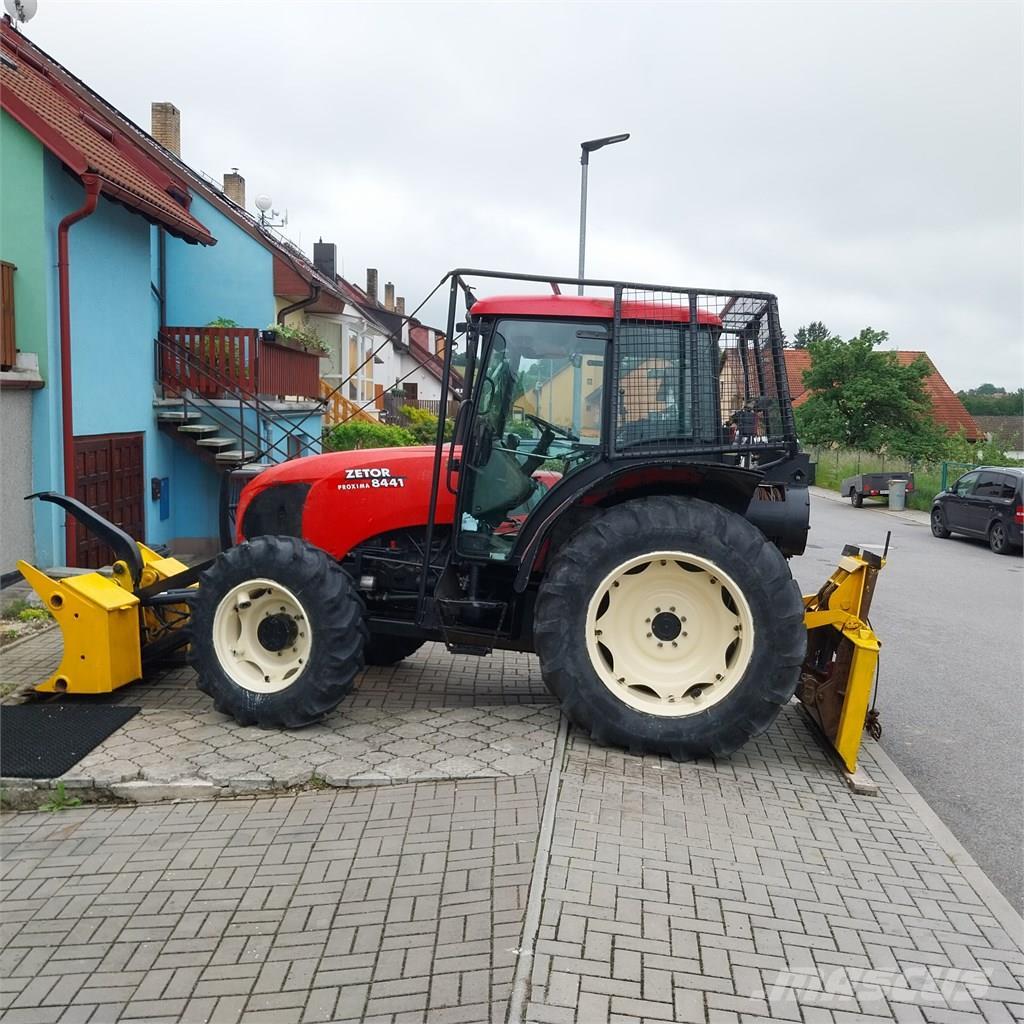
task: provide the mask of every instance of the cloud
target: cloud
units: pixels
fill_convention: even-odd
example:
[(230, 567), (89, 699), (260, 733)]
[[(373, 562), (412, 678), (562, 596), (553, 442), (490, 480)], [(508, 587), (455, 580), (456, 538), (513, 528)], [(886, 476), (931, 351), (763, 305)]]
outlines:
[[(588, 272), (597, 275), (776, 291), (787, 331), (816, 318), (847, 336), (868, 324), (889, 330), (895, 347), (926, 348), (954, 388), (989, 380), (1014, 387), (1024, 383), (1022, 304), (1022, 173), (1021, 7), (1005, 3), (455, 4), (288, 3), (140, 4), (44, 1), (27, 34), (139, 123), (148, 125), (150, 100), (169, 99), (181, 108), (184, 157), (215, 177), (238, 165), (253, 196), (262, 190), (289, 212), (289, 234), (308, 250), (318, 236), (338, 243), (347, 276), (361, 282), (366, 266), (375, 266), (413, 306), (456, 264), (571, 274), (576, 267), (580, 140), (630, 130), (632, 140), (593, 156), (588, 224)], [(430, 317), (443, 320), (443, 303), (430, 304)]]

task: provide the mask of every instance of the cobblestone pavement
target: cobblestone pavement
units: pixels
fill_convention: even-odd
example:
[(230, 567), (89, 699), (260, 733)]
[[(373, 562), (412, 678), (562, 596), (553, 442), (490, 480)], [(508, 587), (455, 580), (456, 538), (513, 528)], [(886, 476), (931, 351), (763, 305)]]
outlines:
[[(547, 772), (502, 779), (456, 781), (142, 807), (99, 807), (5, 816), (3, 829), (0, 1024), (117, 1021), (246, 1022), (361, 1021), (378, 1024), (506, 1021), (508, 997), (522, 982), (525, 1000), (511, 1000), (512, 1024), (628, 1024), (663, 1021), (947, 1022), (1024, 1020), (1024, 953), (1019, 946), (1020, 922), (882, 755), (869, 745), (864, 764), (882, 785), (878, 798), (851, 795), (796, 708), (790, 706), (769, 733), (726, 762), (685, 765), (603, 749), (571, 734), (564, 762), (553, 766), (551, 829), (540, 824)], [(548, 869), (543, 887), (530, 886), (538, 864)]]
[[(399, 668), (365, 672), (357, 691), (322, 732), (279, 734), (224, 725), (182, 668), (120, 696), (145, 708), (132, 722), (158, 730), (151, 765), (196, 763), (211, 736), (261, 747), (256, 764), (326, 772), (322, 751), (380, 753), (378, 781), (396, 782), (397, 744), (433, 771), (428, 751), (444, 752), (452, 779), (147, 806), (100, 806), (4, 815), (0, 869), (0, 1024), (137, 1021), (224, 1022), (348, 1021), (437, 1024), (654, 1024), (658, 1022), (946, 1022), (1024, 1020), (1022, 923), (875, 743), (867, 742), (861, 761), (882, 790), (876, 798), (852, 795), (795, 705), (786, 709), (769, 732), (726, 761), (682, 765), (601, 748), (570, 732), (566, 755), (532, 657), (457, 658), (426, 648)], [(108, 741), (114, 751), (129, 738), (125, 730)]]
[(132, 808), (108, 807), (8, 816), (3, 831), (2, 1003), (4, 1024), (131, 1021), (229, 1024), (347, 1021), (485, 1021), (503, 1019), (536, 844), (539, 798), (534, 775), (511, 780), (466, 781), (303, 794), (284, 798), (241, 799)]
[[(319, 725), (291, 732), (245, 728), (213, 709), (210, 698), (195, 687), (195, 673), (188, 667), (171, 668), (115, 693), (117, 702), (141, 707), (142, 711), (60, 778), (67, 790), (140, 801), (180, 797), (200, 798), (268, 791), (320, 781), (338, 787), (464, 778), (513, 777), (544, 769), (550, 759), (558, 716), (532, 657), (501, 651), (489, 658), (453, 657), (440, 644), (428, 644), (396, 667), (367, 669), (360, 677), (355, 692)], [(3, 679), (23, 687), (46, 677), (58, 664), (62, 645), (58, 630), (16, 648), (4, 658)], [(50, 784), (12, 781), (6, 785), (13, 800), (37, 806), (36, 791)]]

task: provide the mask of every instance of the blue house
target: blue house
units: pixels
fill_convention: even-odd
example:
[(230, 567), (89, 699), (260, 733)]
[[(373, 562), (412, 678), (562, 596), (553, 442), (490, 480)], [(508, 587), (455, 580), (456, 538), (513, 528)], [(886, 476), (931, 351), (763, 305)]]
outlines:
[[(318, 449), (321, 423), (319, 355), (265, 330), (303, 309), (341, 312), (345, 304), (335, 285), (297, 250), (265, 230), (224, 192), (181, 162), (171, 146), (161, 145), (4, 21), (0, 70), (0, 150), (4, 183), (0, 204), (0, 254), (10, 308), (11, 359), (0, 370), (7, 448), (12, 428), (31, 453), (31, 480), (14, 479), (4, 454), (5, 491), (52, 490), (72, 494), (148, 544), (201, 555), (219, 546), (234, 478), (241, 472)], [(101, 566), (110, 552), (51, 505), (35, 502), (29, 509), (35, 551), (0, 551), (0, 573), (12, 568), (15, 557), (30, 557), (43, 566)], [(32, 392), (23, 425), (10, 426), (7, 380), (31, 361), (43, 386)], [(168, 105), (154, 105), (154, 124), (168, 124)]]

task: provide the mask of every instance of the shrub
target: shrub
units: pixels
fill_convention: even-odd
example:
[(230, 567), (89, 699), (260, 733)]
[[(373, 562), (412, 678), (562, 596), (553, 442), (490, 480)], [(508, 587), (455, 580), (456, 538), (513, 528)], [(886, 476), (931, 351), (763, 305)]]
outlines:
[(380, 448), (410, 446), (418, 443), (412, 433), (401, 427), (363, 421), (348, 421), (323, 430), (323, 447), (325, 451), (341, 451)]
[[(432, 445), (436, 443), (438, 417), (427, 410), (408, 405), (403, 405), (400, 410), (402, 415), (408, 422), (407, 430), (417, 439), (415, 443)], [(444, 436), (445, 440), (450, 440), (453, 432), (453, 421), (446, 418)]]

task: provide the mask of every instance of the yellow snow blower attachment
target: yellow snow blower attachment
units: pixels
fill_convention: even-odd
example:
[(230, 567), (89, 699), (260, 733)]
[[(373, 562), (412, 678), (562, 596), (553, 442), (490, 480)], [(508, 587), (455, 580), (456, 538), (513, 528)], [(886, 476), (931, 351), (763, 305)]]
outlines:
[(115, 554), (111, 577), (97, 571), (56, 580), (22, 560), (16, 565), (59, 624), (63, 637), (64, 654), (56, 673), (34, 687), (37, 691), (89, 694), (107, 693), (142, 677), (144, 663), (188, 643), (188, 592), (204, 565), (191, 568), (173, 558), (164, 557), (134, 539), (78, 501), (50, 491), (29, 496), (56, 504), (107, 544)]
[(836, 751), (851, 774), (855, 772), (861, 739), (866, 726), (876, 738), (881, 734), (876, 713), (868, 708), (877, 671), (880, 645), (868, 618), (878, 574), (885, 563), (885, 557), (853, 546), (845, 546), (836, 569), (818, 593), (804, 597), (808, 647), (797, 695)]

